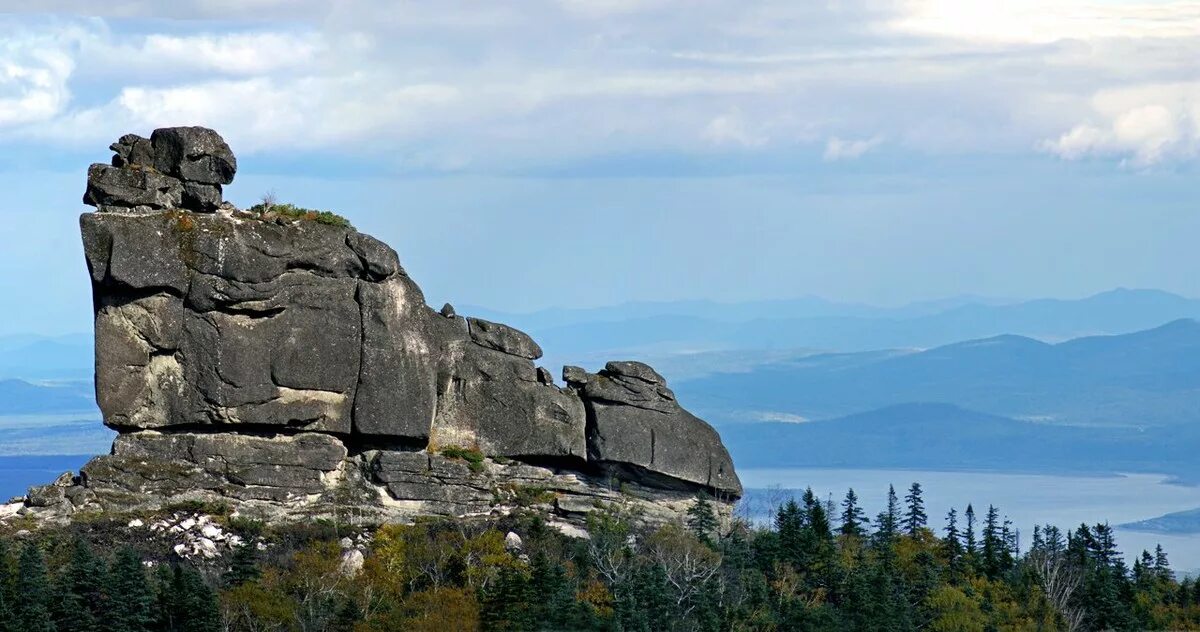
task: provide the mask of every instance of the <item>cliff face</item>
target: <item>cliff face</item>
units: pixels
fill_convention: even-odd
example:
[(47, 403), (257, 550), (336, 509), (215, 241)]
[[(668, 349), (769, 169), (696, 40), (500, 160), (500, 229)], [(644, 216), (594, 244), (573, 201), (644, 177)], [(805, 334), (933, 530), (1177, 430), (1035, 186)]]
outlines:
[(712, 427), (682, 409), (660, 375), (643, 363), (614, 361), (597, 374), (567, 366), (561, 388), (546, 369), (535, 366), (543, 351), (528, 335), (502, 324), (458, 316), (450, 306), (434, 312), (389, 246), (340, 223), (237, 210), (219, 198), (237, 169), (233, 154), (216, 133), (202, 128), (157, 129), (149, 140), (128, 134), (113, 145), (113, 165), (92, 165), (84, 200), (99, 209), (80, 218), (94, 294), (97, 397), (107, 425), (121, 432), (110, 455), (92, 460), (77, 479), (34, 489), (26, 502), (30, 509), (69, 514), (73, 510), (141, 508), (189, 499), (226, 499), (245, 511), (284, 516), (350, 509), (382, 519), (402, 519), (421, 514), (460, 515), (507, 511), (517, 504), (533, 504), (568, 523), (606, 502), (626, 506), (655, 521), (676, 518), (701, 491), (731, 502), (742, 490), (727, 452)]

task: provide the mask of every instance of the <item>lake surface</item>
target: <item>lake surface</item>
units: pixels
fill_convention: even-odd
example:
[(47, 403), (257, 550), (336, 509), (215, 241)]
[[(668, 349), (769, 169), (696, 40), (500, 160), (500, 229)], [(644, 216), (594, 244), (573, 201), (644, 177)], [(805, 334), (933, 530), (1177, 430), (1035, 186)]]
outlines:
[[(1090, 525), (1105, 522), (1115, 525), (1153, 518), (1168, 513), (1200, 507), (1200, 487), (1171, 484), (1166, 476), (1139, 474), (1091, 477), (1004, 473), (834, 469), (787, 469), (743, 469), (738, 472), (747, 491), (748, 508), (757, 518), (769, 515), (771, 506), (794, 489), (797, 496), (809, 485), (821, 499), (832, 497), (839, 505), (848, 488), (853, 488), (872, 519), (885, 505), (889, 484), (894, 485), (901, 501), (913, 481), (921, 483), (931, 526), (940, 533), (950, 507), (956, 507), (961, 515), (968, 502), (973, 504), (980, 523), (992, 503), (1021, 530), (1022, 549), (1027, 546), (1035, 524), (1054, 524), (1065, 530), (1086, 523)], [(1162, 543), (1175, 570), (1189, 572), (1200, 570), (1200, 535), (1168, 535), (1117, 529), (1118, 545), (1129, 565), (1143, 549), (1152, 551), (1157, 543)]]

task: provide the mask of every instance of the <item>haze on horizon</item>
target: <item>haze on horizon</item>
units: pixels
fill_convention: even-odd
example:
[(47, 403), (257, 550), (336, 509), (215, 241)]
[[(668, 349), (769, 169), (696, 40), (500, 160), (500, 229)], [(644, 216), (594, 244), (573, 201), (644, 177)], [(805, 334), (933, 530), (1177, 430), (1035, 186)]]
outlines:
[(1200, 3), (1110, 0), (1047, 2), (842, 1), (806, 7), (782, 0), (688, 3), (677, 0), (538, 0), (515, 8), (487, 4), (469, 12), (432, 3), (188, 0), (169, 8), (138, 0), (102, 7), (74, 0), (49, 0), (35, 13), (0, 0), (6, 34), (0, 60), (8, 70), (0, 80), (0, 290), (6, 305), (0, 332), (64, 333), (88, 330), (92, 311), (76, 224), (87, 164), (108, 159), (101, 147), (121, 135), (167, 125), (203, 124), (228, 138), (242, 164), (226, 197), (245, 207), (271, 189), (284, 201), (335, 210), (394, 246), (433, 304), (448, 301), (510, 311), (684, 299), (735, 301), (820, 296), (836, 301), (891, 305), (966, 294), (1011, 298), (1080, 297), (1118, 287), (1153, 288), (1200, 297), (1197, 153), (1200, 148)]

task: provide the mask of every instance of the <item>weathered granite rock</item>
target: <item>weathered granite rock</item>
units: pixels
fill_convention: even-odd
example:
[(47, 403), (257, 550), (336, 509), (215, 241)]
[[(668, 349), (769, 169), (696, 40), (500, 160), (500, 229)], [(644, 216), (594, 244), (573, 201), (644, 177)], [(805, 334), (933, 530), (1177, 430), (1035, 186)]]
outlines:
[(114, 164), (92, 166), (85, 200), (102, 210), (81, 217), (84, 248), (94, 293), (97, 397), (106, 424), (120, 432), (111, 454), (91, 460), (79, 475), (30, 490), (20, 511), (59, 518), (76, 511), (148, 509), (184, 500), (229, 502), (248, 514), (295, 519), (351, 511), (365, 519), (394, 520), (426, 515), (494, 514), (535, 506), (555, 524), (581, 526), (587, 513), (605, 505), (632, 508), (649, 521), (678, 521), (700, 492), (718, 495), (718, 509), (726, 518), (742, 488), (716, 431), (680, 407), (661, 375), (640, 362), (614, 362), (595, 375), (575, 366), (564, 368), (565, 389), (535, 362), (543, 351), (530, 336), (507, 325), (458, 315), (449, 304), (436, 313), (388, 245), (348, 227), (240, 212), (221, 201), (221, 189), (237, 171), (233, 154), (216, 133), (202, 128), (157, 129), (150, 139), (128, 134), (112, 145)]
[(528, 335), (512, 327), (476, 318), (467, 318), (471, 339), (481, 346), (531, 360), (536, 360), (542, 357), (543, 352), (539, 345)]
[(135, 134), (126, 134), (112, 144), (110, 148), (115, 154), (112, 160), (113, 167), (125, 167), (135, 165), (150, 167), (154, 167), (154, 151), (150, 140)]
[(228, 184), (232, 182), (237, 166), (236, 159), (226, 142), (213, 130), (201, 127), (174, 127), (154, 130), (151, 139), (156, 169), (164, 173), (187, 181), (205, 184)]
[(183, 185), (179, 180), (139, 166), (123, 168), (97, 163), (89, 167), (87, 187), (83, 199), (84, 203), (108, 210), (123, 209), (135, 212), (150, 212), (181, 207), (183, 195)]
[(597, 374), (580, 373), (576, 370), (565, 371), (565, 376), (571, 387), (579, 391), (588, 408), (588, 460), (618, 470), (631, 468), (648, 474), (704, 486), (720, 494), (741, 496), (742, 488), (734, 470), (732, 461), (715, 429), (680, 407), (662, 376), (646, 365), (638, 362), (611, 362)]
[(214, 212), (223, 205), (221, 184), (230, 184), (236, 171), (236, 160), (225, 141), (213, 130), (199, 127), (179, 127), (156, 129), (150, 139), (133, 134), (124, 135), (109, 147), (114, 153), (110, 165), (96, 164), (90, 168), (83, 202), (96, 206), (100, 211), (145, 213), (163, 210), (184, 209), (199, 212)]
[(121, 434), (115, 441), (112, 455), (96, 458), (83, 467), (82, 476), (86, 486), (96, 492), (98, 502), (129, 508), (152, 504), (157, 497), (173, 497), (205, 491), (236, 499), (287, 501), (325, 492), (347, 457), (346, 447), (336, 438), (325, 434), (305, 433), (292, 436), (265, 437), (227, 433), (215, 434), (180, 433), (163, 434), (152, 431)]

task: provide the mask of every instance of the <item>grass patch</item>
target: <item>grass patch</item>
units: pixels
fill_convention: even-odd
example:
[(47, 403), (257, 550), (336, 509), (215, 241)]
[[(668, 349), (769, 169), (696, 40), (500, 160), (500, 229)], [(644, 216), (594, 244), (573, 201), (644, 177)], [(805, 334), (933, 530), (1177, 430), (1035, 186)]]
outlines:
[(353, 228), (350, 222), (344, 217), (333, 212), (299, 207), (293, 204), (285, 203), (262, 202), (249, 208), (247, 212), (257, 215), (262, 221), (310, 221), (326, 225), (344, 228)]
[(484, 456), (479, 450), (459, 447), (455, 446), (449, 446), (441, 449), (440, 454), (445, 457), (453, 459), (460, 459), (466, 461), (470, 470), (475, 473), (481, 473), (484, 469)]

